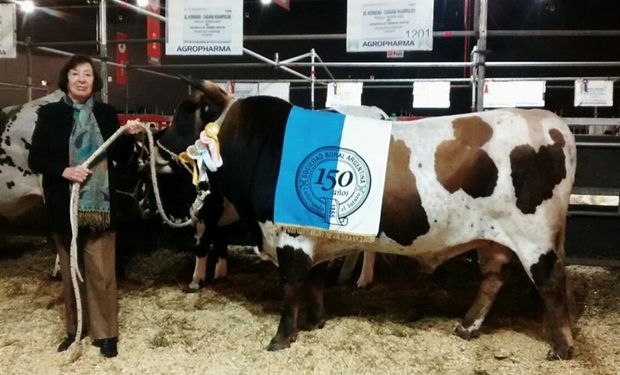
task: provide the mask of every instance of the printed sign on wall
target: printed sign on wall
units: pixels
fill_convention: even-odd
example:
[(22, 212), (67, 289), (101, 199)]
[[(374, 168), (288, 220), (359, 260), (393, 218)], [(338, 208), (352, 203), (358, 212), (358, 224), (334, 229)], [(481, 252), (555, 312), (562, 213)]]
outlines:
[(350, 105), (361, 106), (361, 97), (363, 90), (363, 83), (359, 82), (337, 82), (335, 83), (329, 83), (327, 89), (327, 93), (325, 107), (330, 108), (343, 105)]
[(176, 0), (167, 3), (167, 21), (166, 54), (171, 55), (241, 55), (243, 51), (243, 0)]
[(347, 52), (363, 52), (401, 50), (432, 50), (433, 44), (432, 36), (433, 32), (433, 12), (434, 0), (392, 0), (388, 1), (366, 0), (348, 0), (347, 5)]
[(607, 106), (605, 107), (613, 106), (613, 81), (603, 80), (597, 80), (579, 79), (575, 81), (574, 106), (585, 106), (589, 107), (602, 106)]
[(16, 36), (15, 32), (16, 28), (16, 4), (0, 4), (0, 58), (16, 58)]
[(484, 82), (483, 104), (484, 108), (519, 107), (544, 107), (545, 103), (544, 95), (546, 88), (546, 81), (496, 81), (489, 79)]
[(418, 82), (414, 82), (413, 87), (413, 108), (450, 108), (450, 81), (420, 81)]

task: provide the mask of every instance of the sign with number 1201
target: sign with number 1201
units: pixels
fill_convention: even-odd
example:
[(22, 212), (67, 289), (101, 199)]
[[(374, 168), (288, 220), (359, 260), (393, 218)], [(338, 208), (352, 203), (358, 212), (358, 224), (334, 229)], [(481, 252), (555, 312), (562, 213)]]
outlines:
[(349, 0), (347, 4), (347, 52), (365, 52), (399, 50), (432, 50), (433, 18), (433, 10), (434, 0), (393, 0), (389, 1), (365, 0)]

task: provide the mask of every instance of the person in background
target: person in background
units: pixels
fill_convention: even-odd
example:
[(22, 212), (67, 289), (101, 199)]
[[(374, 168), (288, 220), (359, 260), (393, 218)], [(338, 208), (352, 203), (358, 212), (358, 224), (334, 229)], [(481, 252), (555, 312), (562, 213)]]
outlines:
[[(75, 55), (69, 59), (60, 72), (58, 86), (66, 94), (60, 101), (42, 106), (39, 110), (29, 154), (29, 167), (43, 176), (43, 189), (47, 221), (60, 258), (65, 314), (65, 326), (67, 335), (58, 346), (58, 352), (66, 351), (74, 341), (77, 328), (77, 314), (75, 298), (70, 273), (70, 245), (72, 236), (70, 222), (70, 190), (73, 183), (81, 183), (78, 216), (79, 233), (78, 240), (79, 263), (84, 281), (79, 283), (84, 321), (84, 333), (81, 339), (88, 333), (104, 357), (113, 357), (117, 356), (118, 328), (118, 302), (115, 269), (115, 183), (114, 162), (125, 162), (129, 157), (133, 148), (132, 136), (121, 136), (87, 168), (80, 165), (119, 128), (116, 110), (112, 106), (96, 101), (93, 94), (102, 88), (102, 81), (91, 59), (83, 55)], [(135, 134), (141, 131), (140, 125), (125, 126), (125, 134)]]

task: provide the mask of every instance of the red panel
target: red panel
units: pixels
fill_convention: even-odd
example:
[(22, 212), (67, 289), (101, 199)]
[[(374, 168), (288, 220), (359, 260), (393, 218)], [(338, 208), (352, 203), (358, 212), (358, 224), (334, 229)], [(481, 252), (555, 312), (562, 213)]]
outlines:
[[(116, 48), (115, 61), (116, 63), (126, 65), (128, 61), (127, 46), (125, 43), (118, 43)], [(119, 67), (117, 66), (115, 69), (116, 80), (116, 84), (121, 85), (126, 85), (126, 72), (125, 68)], [(126, 40), (128, 36), (124, 33), (120, 32), (116, 32), (116, 40)]]
[[(157, 42), (151, 42), (147, 44), (147, 61), (149, 64), (158, 65), (161, 63), (161, 43)], [(147, 17), (147, 39), (159, 39), (161, 34), (161, 24), (160, 20), (153, 17)], [(149, 0), (149, 4), (145, 9), (153, 13), (160, 14), (160, 0)]]

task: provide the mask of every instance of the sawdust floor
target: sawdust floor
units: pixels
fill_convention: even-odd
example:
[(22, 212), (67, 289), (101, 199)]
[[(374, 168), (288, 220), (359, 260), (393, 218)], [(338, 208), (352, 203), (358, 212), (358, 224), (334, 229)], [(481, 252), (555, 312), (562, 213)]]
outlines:
[(85, 339), (81, 357), (69, 364), (67, 355), (57, 353), (56, 348), (63, 336), (60, 282), (48, 279), (54, 253), (43, 242), (17, 249), (0, 249), (0, 373), (7, 374), (409, 374), (619, 374), (620, 367), (620, 269), (596, 267), (569, 266), (568, 273), (576, 291), (577, 321), (575, 328), (575, 358), (570, 361), (549, 362), (544, 359), (548, 348), (541, 305), (517, 266), (484, 324), (482, 337), (467, 342), (453, 335), (452, 331), (466, 311), (476, 292), (479, 276), (475, 262), (464, 258), (453, 261), (431, 276), (419, 273), (414, 262), (400, 258), (383, 258), (378, 267), (375, 285), (369, 290), (359, 290), (351, 286), (332, 286), (326, 291), (327, 323), (324, 329), (301, 333), (290, 349), (273, 353), (264, 349), (277, 328), (280, 295), (275, 267), (256, 258), (249, 249), (239, 248), (231, 253), (229, 279), (214, 283), (195, 295), (180, 292), (188, 280), (193, 266), (191, 256), (160, 250), (127, 261), (126, 276), (120, 284), (121, 332), (118, 358), (106, 359)]

